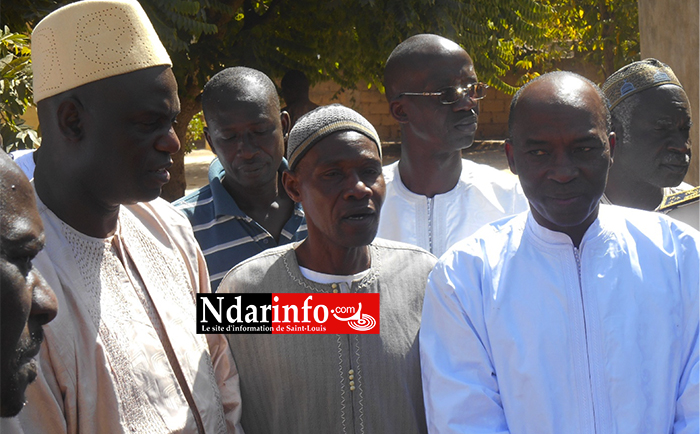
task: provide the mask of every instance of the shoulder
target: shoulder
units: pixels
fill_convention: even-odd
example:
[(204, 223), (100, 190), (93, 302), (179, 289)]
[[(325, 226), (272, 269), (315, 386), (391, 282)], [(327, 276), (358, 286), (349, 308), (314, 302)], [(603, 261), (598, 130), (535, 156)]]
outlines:
[(244, 288), (246, 291), (251, 290), (265, 280), (265, 278), (272, 278), (270, 271), (278, 267), (282, 270), (285, 257), (290, 255), (294, 255), (294, 249), (299, 243), (292, 243), (272, 248), (266, 250), (256, 255), (241, 262), (234, 267), (224, 276), (219, 287), (218, 292), (236, 292), (235, 288)]
[(172, 205), (187, 215), (192, 215), (196, 209), (207, 206), (213, 206), (213, 197), (210, 184), (208, 184), (193, 192), (173, 202)]
[(185, 215), (164, 199), (158, 198), (149, 202), (144, 202), (123, 206), (122, 208), (141, 223), (145, 229), (155, 237), (165, 243), (172, 243), (187, 251), (190, 256), (194, 255), (198, 245), (195, 239), (191, 223)]
[(397, 173), (398, 171), (398, 161), (395, 162), (385, 166), (383, 166), (382, 170), (386, 185), (394, 181), (394, 179), (398, 177)]
[(477, 163), (467, 159), (462, 159), (462, 171), (460, 179), (461, 182), (478, 185), (493, 184), (506, 188), (513, 188), (519, 185), (518, 177), (508, 172), (501, 171), (489, 165)]
[(371, 244), (371, 245), (381, 251), (391, 252), (393, 254), (408, 256), (412, 256), (429, 260), (436, 259), (434, 255), (423, 249), (412, 244), (380, 238), (375, 238)]
[(379, 238), (376, 238), (370, 245), (379, 252), (381, 262), (384, 267), (395, 265), (406, 272), (415, 271), (421, 273), (426, 270), (429, 271), (436, 263), (437, 259), (434, 255), (419, 247), (406, 243)]
[(144, 202), (123, 206), (137, 216), (147, 214), (157, 218), (168, 226), (183, 226), (191, 228), (189, 221), (182, 212), (169, 202), (161, 198), (157, 198), (149, 202)]
[(700, 243), (700, 232), (686, 224), (662, 213), (647, 211), (612, 205), (600, 205), (599, 218), (605, 229), (625, 237), (629, 237), (637, 241), (647, 241), (665, 250), (672, 248), (680, 242), (694, 245), (695, 250)]
[(700, 187), (693, 187), (687, 184), (679, 186), (675, 189), (668, 189), (671, 190), (668, 195), (666, 193), (661, 204), (658, 208), (658, 211), (666, 213), (675, 209), (681, 207), (700, 201)]
[(454, 244), (440, 259), (441, 262), (462, 262), (477, 257), (479, 261), (487, 261), (491, 258), (501, 258), (506, 250), (516, 248), (521, 243), (527, 220), (528, 212), (521, 213), (505, 217), (483, 226), (470, 236)]

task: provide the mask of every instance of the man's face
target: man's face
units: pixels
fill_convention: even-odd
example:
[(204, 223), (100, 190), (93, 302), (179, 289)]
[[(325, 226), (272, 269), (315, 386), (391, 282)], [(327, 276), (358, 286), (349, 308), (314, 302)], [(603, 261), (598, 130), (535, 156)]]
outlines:
[(645, 90), (634, 96), (634, 106), (628, 131), (629, 143), (625, 142), (618, 145), (616, 162), (632, 177), (657, 187), (668, 187), (677, 186), (683, 180), (689, 167), (691, 150), (690, 136), (691, 114), (689, 102), (685, 92), (680, 87), (673, 85), (663, 85)]
[(173, 128), (173, 123), (180, 110), (176, 81), (169, 67), (153, 67), (95, 82), (94, 86), (86, 87), (86, 114), (85, 131), (89, 145), (80, 151), (80, 157), (83, 161), (87, 191), (92, 191), (96, 199), (108, 205), (127, 204), (152, 200), (159, 196), (162, 188), (171, 178), (167, 170), (172, 164), (171, 155), (179, 150), (179, 141)]
[(368, 245), (375, 237), (378, 227), (380, 209), (385, 195), (385, 184), (382, 172), (381, 160), (375, 143), (364, 135), (353, 131), (344, 131), (330, 135), (313, 146), (299, 162), (294, 172), (285, 174), (285, 188), (292, 199), (303, 204), (308, 226), (309, 236), (324, 242), (334, 249), (339, 247), (350, 248)]
[(597, 216), (598, 204), (604, 190), (611, 161), (611, 145), (614, 146), (614, 134), (607, 134), (603, 113), (602, 103), (593, 89), (583, 82), (572, 77), (558, 78), (557, 87), (549, 81), (535, 83), (524, 92), (517, 108), (517, 115), (512, 131), (512, 138), (506, 144), (506, 152), (511, 170), (518, 175), (524, 192), (529, 201), (532, 213), (538, 223), (549, 229), (570, 234), (584, 232)]
[(232, 95), (205, 112), (207, 122), (206, 139), (218, 157), (226, 172), (224, 184), (239, 188), (255, 188), (276, 181), (276, 175), (284, 154), (284, 130), (288, 124), (287, 114), (281, 115), (271, 96), (261, 88), (260, 92), (251, 91), (248, 95)]
[(10, 417), (16, 415), (24, 405), (26, 387), (37, 375), (33, 359), (38, 353), (43, 337), (42, 326), (55, 317), (57, 308), (57, 302), (55, 296), (42, 277), (33, 266), (31, 261), (43, 247), (44, 241), (43, 225), (36, 208), (33, 191), (29, 183), (18, 169), (10, 170), (0, 162), (4, 179), (0, 212), (0, 322), (1, 326), (0, 371), (0, 417)]
[[(452, 104), (442, 104), (436, 96), (415, 96), (405, 95), (391, 102), (390, 106), (398, 120), (403, 112), (404, 116), (402, 121), (406, 133), (438, 152), (445, 151), (449, 152), (466, 148), (472, 145), (477, 127), (478, 106), (476, 101), (466, 97)], [(407, 74), (401, 80), (400, 92), (437, 92), (449, 86), (464, 86), (478, 81), (472, 62), (466, 52), (460, 50), (431, 56), (425, 59), (421, 56), (416, 59), (416, 64), (421, 65), (415, 74)]]

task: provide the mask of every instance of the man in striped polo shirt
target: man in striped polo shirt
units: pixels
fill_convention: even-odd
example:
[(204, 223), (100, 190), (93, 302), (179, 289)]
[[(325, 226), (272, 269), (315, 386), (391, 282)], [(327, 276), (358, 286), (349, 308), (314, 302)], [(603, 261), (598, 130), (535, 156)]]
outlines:
[(217, 73), (204, 87), (202, 102), (206, 122), (205, 137), (216, 156), (209, 169), (209, 184), (174, 203), (177, 208), (184, 212), (192, 224), (196, 238), (205, 256), (210, 275), (212, 291), (216, 291), (221, 280), (228, 270), (240, 262), (268, 248), (304, 239), (306, 235), (306, 225), (301, 207), (290, 199), (281, 185), (281, 173), (288, 168), (283, 158), (284, 148), (284, 135), (289, 131), (289, 115), (285, 112), (280, 113), (280, 102), (273, 82), (262, 72), (247, 67), (232, 67)]

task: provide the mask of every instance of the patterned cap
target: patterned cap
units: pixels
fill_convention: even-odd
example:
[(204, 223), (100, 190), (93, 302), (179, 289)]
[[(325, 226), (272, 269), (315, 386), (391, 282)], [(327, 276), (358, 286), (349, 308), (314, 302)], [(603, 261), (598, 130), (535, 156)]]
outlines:
[(641, 61), (634, 62), (620, 69), (609, 77), (602, 86), (602, 89), (608, 99), (610, 111), (626, 98), (637, 93), (649, 88), (666, 84), (671, 84), (676, 85), (682, 88), (682, 86), (669, 66), (653, 58), (649, 58)]
[(60, 8), (48, 15), (37, 25), (32, 33), (32, 55), (34, 102), (95, 81), (155, 66), (165, 65), (172, 66), (169, 56), (141, 5), (135, 0), (83, 0)]
[(304, 154), (314, 145), (324, 138), (335, 132), (342, 131), (356, 131), (366, 136), (375, 142), (381, 159), (382, 153), (380, 139), (375, 129), (370, 122), (354, 110), (339, 104), (317, 107), (299, 119), (290, 132), (287, 148), (287, 158), (289, 166), (292, 171)]

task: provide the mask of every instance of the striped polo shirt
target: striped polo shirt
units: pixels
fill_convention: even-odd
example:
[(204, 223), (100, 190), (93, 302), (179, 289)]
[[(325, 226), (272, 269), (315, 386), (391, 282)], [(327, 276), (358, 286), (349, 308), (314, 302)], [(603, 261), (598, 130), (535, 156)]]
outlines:
[[(226, 172), (217, 157), (211, 163), (209, 169), (209, 184), (190, 194), (174, 202), (173, 205), (185, 214), (193, 226), (195, 236), (204, 254), (209, 272), (212, 292), (216, 291), (221, 280), (230, 269), (242, 261), (272, 247), (304, 239), (307, 234), (307, 227), (300, 203), (295, 204), (294, 212), (283, 228), (278, 242), (259, 224), (242, 211), (221, 183)], [(286, 162), (283, 161), (280, 172), (286, 168)]]

